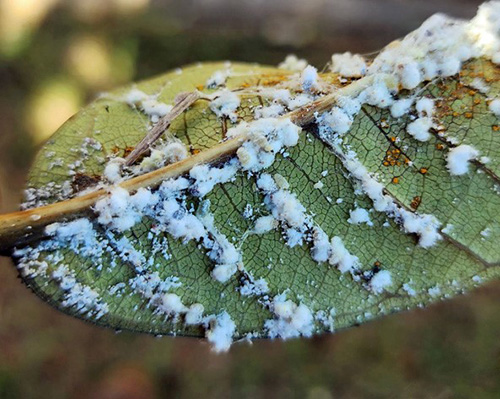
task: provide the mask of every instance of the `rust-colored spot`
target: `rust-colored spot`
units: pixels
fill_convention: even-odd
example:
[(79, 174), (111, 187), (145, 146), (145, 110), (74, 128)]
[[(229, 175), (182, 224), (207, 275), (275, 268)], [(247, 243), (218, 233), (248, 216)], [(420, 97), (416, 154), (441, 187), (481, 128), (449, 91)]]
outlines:
[(466, 118), (471, 119), (473, 116), (474, 115), (470, 112), (466, 112), (464, 115)]
[(386, 151), (386, 155), (383, 160), (383, 165), (386, 166), (400, 166), (402, 163), (400, 157), (401, 159), (401, 151), (397, 148), (393, 148), (392, 150), (388, 150)]
[(443, 144), (439, 143), (436, 144), (436, 149), (439, 150), (443, 150), (444, 148)]
[(415, 196), (412, 200), (410, 204), (411, 208), (415, 210), (418, 208), (421, 202), (421, 197), (419, 196)]
[(480, 98), (476, 98), (475, 100), (474, 98), (474, 104), (477, 105), (481, 103), (481, 102)]
[(392, 183), (395, 184), (399, 184), (399, 179), (400, 181), (399, 177), (393, 177), (392, 179)]
[(426, 168), (422, 168), (418, 171), (422, 174), (426, 174), (428, 171), (428, 169)]
[(134, 147), (130, 146), (128, 146), (123, 149), (123, 157), (127, 157), (134, 149)]
[(500, 129), (500, 127), (497, 125), (493, 125), (492, 128), (493, 131), (499, 131)]
[(196, 88), (197, 90), (202, 91), (203, 90), (205, 86), (200, 84), (201, 85), (197, 85)]
[(193, 155), (195, 155), (201, 152), (199, 149), (192, 149), (192, 151), (191, 151)]

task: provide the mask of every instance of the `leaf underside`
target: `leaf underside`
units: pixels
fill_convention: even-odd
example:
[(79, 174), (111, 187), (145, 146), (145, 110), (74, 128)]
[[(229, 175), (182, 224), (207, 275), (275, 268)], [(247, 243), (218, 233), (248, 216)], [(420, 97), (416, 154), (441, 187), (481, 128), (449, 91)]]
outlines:
[[(287, 299), (305, 304), (312, 312), (335, 310), (335, 329), (345, 328), (385, 314), (428, 304), (438, 299), (455, 295), (500, 276), (500, 196), (498, 192), (500, 169), (500, 134), (497, 117), (488, 110), (486, 96), (469, 85), (476, 76), (489, 82), (491, 93), (498, 96), (500, 71), (486, 60), (475, 60), (465, 65), (461, 75), (428, 83), (420, 88), (422, 94), (435, 99), (436, 114), (444, 128), (442, 137), (435, 133), (429, 142), (418, 142), (406, 133), (411, 114), (395, 120), (387, 110), (364, 105), (348, 134), (344, 136), (342, 146), (355, 152), (362, 163), (386, 188), (386, 193), (406, 209), (435, 215), (443, 226), (451, 225), (436, 246), (426, 249), (418, 246), (418, 236), (406, 233), (384, 213), (370, 212), (373, 226), (349, 224), (349, 212), (357, 207), (372, 209), (372, 201), (359, 191), (345, 168), (329, 147), (318, 138), (313, 127), (302, 132), (298, 145), (289, 149), (286, 158), (280, 155), (266, 173), (282, 175), (314, 220), (328, 235), (341, 237), (348, 250), (359, 258), (362, 272), (377, 268), (391, 272), (393, 284), (380, 295), (368, 291), (364, 280), (357, 281), (327, 263), (319, 264), (312, 259), (308, 245), (288, 247), (279, 230), (261, 235), (246, 234), (253, 226), (254, 220), (243, 216), (249, 203), (256, 217), (269, 214), (256, 187), (255, 177), (239, 174), (235, 181), (216, 186), (208, 195), (217, 228), (242, 251), (245, 268), (257, 279), (262, 278), (268, 282), (270, 297), (287, 291)], [(119, 100), (130, 86), (96, 100), (64, 124), (42, 148), (31, 169), (27, 187), (39, 189), (50, 183), (62, 187), (68, 181), (76, 191), (88, 181), (97, 181), (103, 173), (104, 160), (111, 155), (124, 156), (142, 139), (150, 125), (148, 116)], [(252, 332), (265, 337), (264, 322), (274, 316), (256, 297), (242, 296), (238, 291), (242, 276), (237, 273), (229, 282), (223, 284), (210, 277), (213, 263), (194, 241), (184, 243), (165, 234), (162, 239), (170, 258), (154, 253), (150, 237), (151, 221), (145, 218), (124, 235), (153, 263), (161, 278), (178, 277), (181, 285), (171, 290), (186, 304), (202, 303), (207, 315), (227, 311), (236, 325), (238, 338)], [(107, 327), (159, 334), (204, 336), (203, 327), (190, 327), (156, 312), (147, 299), (134, 292), (127, 282), (136, 275), (133, 269), (120, 259), (111, 267), (112, 254), (106, 254), (103, 268), (98, 270), (92, 260), (84, 258), (70, 249), (61, 250), (65, 262), (80, 283), (92, 287), (109, 306), (109, 312), (97, 320), (71, 307), (61, 306), (65, 294), (51, 277), (51, 264), (46, 273), (35, 277), (23, 277), (26, 284), (40, 297), (65, 313), (90, 320)], [(208, 108), (208, 102), (200, 100), (172, 124), (170, 131), (194, 153), (218, 144), (231, 124), (229, 120), (220, 120)], [(137, 88), (148, 94), (158, 94), (158, 101), (171, 104), (178, 93), (198, 88), (216, 71), (224, 68), (223, 64), (203, 64), (185, 68), (181, 74), (174, 72), (137, 84)], [(272, 86), (286, 78), (287, 72), (274, 68), (232, 63), (233, 74), (226, 86), (232, 90)], [(446, 156), (449, 149), (460, 144), (470, 144), (491, 160), (485, 165), (475, 162), (465, 176), (451, 176), (446, 166)], [(237, 112), (240, 120), (253, 120), (253, 107), (268, 103), (266, 99), (255, 95), (245, 95)], [(84, 138), (92, 138), (103, 145), (101, 150), (89, 149), (85, 155), (81, 150)], [(68, 174), (68, 166), (80, 160), (76, 176)], [(126, 283), (119, 296), (110, 289), (120, 283)], [(191, 201), (195, 210), (201, 201), (193, 196)], [(316, 333), (329, 328), (317, 322)], [(324, 184), (320, 189), (314, 187), (319, 180)], [(324, 79), (334, 80), (333, 75), (324, 75)], [(415, 291), (410, 296), (405, 284)], [(48, 196), (47, 203), (58, 199)]]

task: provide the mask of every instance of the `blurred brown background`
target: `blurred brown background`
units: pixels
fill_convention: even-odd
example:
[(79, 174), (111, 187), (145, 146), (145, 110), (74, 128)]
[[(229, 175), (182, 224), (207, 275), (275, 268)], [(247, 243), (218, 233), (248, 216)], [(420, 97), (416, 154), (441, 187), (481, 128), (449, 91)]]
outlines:
[[(64, 316), (41, 302), (20, 283), (9, 259), (1, 258), (0, 263), (0, 398), (194, 398), (356, 398), (361, 397), (428, 398), (500, 398), (500, 284), (492, 284), (469, 295), (420, 310), (393, 316), (329, 336), (285, 342), (258, 341), (252, 345), (235, 345), (227, 355), (213, 355), (206, 343), (186, 338), (158, 338), (104, 330)], [(63, 122), (100, 91), (195, 61), (226, 59), (276, 64), (293, 52), (322, 69), (333, 52), (350, 51), (370, 53), (417, 27), (425, 18), (438, 11), (466, 18), (473, 16), (480, 1), (454, 0), (417, 1), (401, 0), (195, 0), (173, 1), (135, 0), (0, 0), (0, 209), (5, 212), (17, 209), (26, 173), (37, 147)]]

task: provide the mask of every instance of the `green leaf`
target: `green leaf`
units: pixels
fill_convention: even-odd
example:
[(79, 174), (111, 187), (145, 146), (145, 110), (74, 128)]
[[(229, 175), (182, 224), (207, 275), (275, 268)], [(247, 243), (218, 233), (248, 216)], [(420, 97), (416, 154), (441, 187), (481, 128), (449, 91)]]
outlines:
[[(460, 76), (435, 81), (415, 89), (419, 93), (435, 100), (436, 113), (442, 127), (426, 142), (417, 141), (405, 131), (415, 114), (414, 109), (402, 118), (393, 118), (388, 110), (364, 105), (340, 143), (334, 143), (319, 134), (314, 125), (302, 131), (297, 145), (289, 148), (265, 172), (285, 179), (311, 219), (330, 237), (339, 236), (350, 254), (359, 257), (359, 267), (354, 274), (344, 273), (328, 262), (318, 263), (311, 257), (311, 243), (289, 247), (282, 226), (265, 234), (251, 234), (256, 218), (270, 214), (256, 185), (256, 175), (239, 172), (233, 181), (218, 185), (203, 199), (191, 195), (187, 200), (196, 215), (212, 212), (216, 229), (240, 250), (244, 267), (223, 284), (211, 276), (214, 264), (203, 247), (193, 240), (184, 242), (167, 234), (150, 234), (156, 222), (147, 217), (123, 234), (136, 251), (141, 251), (148, 273), (158, 272), (160, 279), (171, 283), (167, 292), (177, 294), (184, 305), (202, 304), (206, 315), (220, 315), (227, 312), (236, 325), (235, 338), (269, 336), (268, 320), (276, 320), (271, 300), (284, 292), (287, 299), (306, 306), (314, 316), (314, 334), (349, 327), (393, 312), (423, 306), (442, 298), (449, 298), (500, 276), (500, 198), (498, 191), (500, 134), (497, 117), (488, 110), (487, 97), (471, 86), (471, 81), (479, 75), (488, 81), (493, 95), (499, 92), (499, 69), (488, 61), (476, 60), (465, 64)], [(113, 240), (99, 262), (89, 254), (82, 254), (78, 246), (46, 248), (43, 241), (17, 253), (16, 258), (25, 282), (37, 295), (62, 311), (107, 327), (150, 333), (202, 336), (214, 331), (216, 321), (187, 327), (183, 314), (171, 317), (160, 311), (150, 296), (142, 294), (130, 284), (139, 273), (115, 246), (122, 236), (108, 231), (93, 221), (99, 240)], [(36, 200), (31, 205), (54, 202), (101, 180), (107, 156), (123, 156), (142, 139), (150, 126), (149, 117), (122, 100), (132, 87), (126, 87), (96, 100), (68, 121), (42, 148), (31, 169), (28, 186)], [(406, 210), (435, 216), (439, 220), (442, 239), (428, 249), (418, 245), (418, 235), (408, 233), (384, 212), (369, 211), (370, 223), (352, 224), (349, 213), (357, 208), (372, 209), (373, 203), (347, 168), (341, 155), (353, 150), (361, 164), (385, 186), (385, 193)], [(209, 102), (200, 100), (173, 123), (169, 131), (195, 153), (214, 146), (221, 141), (232, 124), (227, 118), (221, 121), (209, 108)], [(237, 114), (241, 120), (252, 121), (254, 107), (269, 104), (269, 99), (256, 93), (257, 89), (273, 87), (287, 78), (288, 72), (274, 68), (243, 64), (232, 64), (232, 75), (227, 82), (228, 89), (245, 92)], [(170, 105), (178, 93), (200, 88), (214, 72), (225, 68), (224, 64), (199, 64), (140, 83), (135, 87)], [(447, 168), (447, 153), (460, 144), (472, 145), (489, 159), (489, 163), (472, 162), (466, 175), (453, 176)], [(96, 302), (82, 309), (71, 305), (71, 293), (54, 274), (61, 264), (72, 273), (81, 290), (88, 288), (97, 295)], [(250, 276), (267, 281), (268, 293), (246, 297), (239, 291)], [(390, 271), (391, 283), (378, 290), (371, 286), (373, 279), (382, 271)], [(321, 77), (332, 83), (338, 80), (332, 73)], [(208, 95), (215, 90), (202, 89)]]

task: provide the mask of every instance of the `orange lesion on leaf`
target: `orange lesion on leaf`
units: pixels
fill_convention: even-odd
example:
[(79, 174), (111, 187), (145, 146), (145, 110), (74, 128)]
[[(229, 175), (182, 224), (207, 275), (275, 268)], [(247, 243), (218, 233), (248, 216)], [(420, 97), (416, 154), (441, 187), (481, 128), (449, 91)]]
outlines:
[[(382, 162), (384, 167), (385, 166), (399, 166), (403, 164), (408, 165), (410, 164), (410, 160), (404, 155), (402, 154), (400, 149), (396, 148), (392, 148), (394, 149), (387, 150), (384, 158)], [(390, 141), (394, 143), (398, 139), (395, 137), (389, 137)]]
[(111, 153), (114, 155), (120, 154), (121, 152), (121, 157), (126, 157), (133, 151), (135, 147), (131, 146), (126, 146), (125, 148), (121, 148), (117, 146), (116, 146), (111, 149)]

